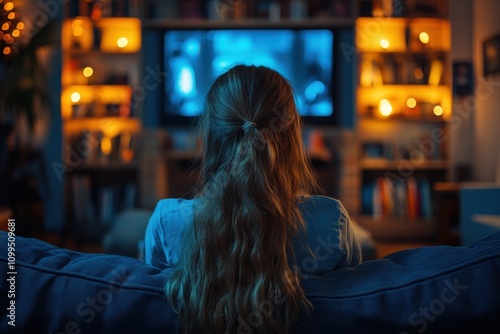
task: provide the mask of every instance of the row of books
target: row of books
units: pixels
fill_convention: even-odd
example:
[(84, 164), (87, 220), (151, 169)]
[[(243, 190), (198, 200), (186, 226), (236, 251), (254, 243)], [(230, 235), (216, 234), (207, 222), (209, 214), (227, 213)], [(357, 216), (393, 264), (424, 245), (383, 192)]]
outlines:
[(72, 196), (74, 212), (74, 223), (78, 226), (92, 227), (98, 225), (106, 227), (110, 227), (114, 218), (118, 213), (134, 207), (136, 200), (136, 185), (131, 182), (122, 184), (110, 185), (101, 185), (93, 187), (91, 176), (86, 174), (77, 174), (72, 177)]
[(312, 1), (304, 0), (190, 0), (164, 1), (157, 0), (148, 2), (145, 7), (145, 17), (148, 19), (161, 19), (167, 17), (185, 19), (233, 20), (252, 19), (267, 19), (272, 21), (276, 21), (284, 19), (302, 19), (318, 17), (350, 17), (353, 13), (353, 1), (349, 0)]
[(70, 143), (70, 148), (66, 157), (68, 166), (77, 166), (89, 164), (92, 165), (105, 165), (112, 162), (129, 163), (135, 158), (135, 148), (136, 136), (130, 133), (125, 132), (111, 138), (105, 136), (102, 131), (86, 130), (72, 137)]
[(425, 56), (414, 56), (410, 58), (406, 55), (387, 55), (383, 57), (376, 58), (364, 57), (361, 63), (361, 67), (360, 71), (361, 75), (361, 85), (367, 87), (383, 85), (400, 84), (425, 85), (438, 85), (443, 83), (443, 79), (444, 59), (429, 59)]
[(374, 140), (363, 142), (361, 146), (363, 158), (368, 160), (373, 159), (384, 159), (388, 161), (408, 160), (415, 164), (427, 161), (439, 161), (447, 159), (446, 152), (445, 141), (441, 140), (441, 143), (431, 132), (425, 132), (421, 136), (412, 138), (412, 140), (407, 142), (396, 141), (374, 141)]
[(380, 177), (370, 182), (365, 183), (362, 188), (362, 209), (364, 214), (370, 215), (376, 218), (431, 218), (433, 214), (433, 210), (431, 196), (431, 185), (428, 179), (411, 177), (404, 179), (400, 179), (394, 180), (388, 177)]
[(87, 16), (93, 19), (99, 19), (105, 17), (119, 17), (138, 16), (139, 12), (132, 10), (138, 7), (137, 0), (69, 0), (65, 8), (65, 16), (70, 17)]

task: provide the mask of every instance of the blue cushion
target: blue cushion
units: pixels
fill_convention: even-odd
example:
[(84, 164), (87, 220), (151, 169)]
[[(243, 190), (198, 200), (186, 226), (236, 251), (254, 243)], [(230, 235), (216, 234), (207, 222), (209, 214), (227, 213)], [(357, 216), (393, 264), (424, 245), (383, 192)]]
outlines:
[[(303, 276), (302, 281), (308, 297), (314, 305), (314, 310), (309, 317), (304, 314), (296, 329), (296, 333), (421, 333), (467, 332), (500, 333), (500, 293), (500, 232), (467, 247), (434, 246), (402, 251), (379, 260), (368, 261), (354, 268), (345, 268), (319, 276)], [(7, 234), (0, 231), (0, 283), (0, 316), (0, 333), (78, 333), (78, 329), (83, 333), (174, 333), (176, 317), (165, 300), (162, 288), (169, 274), (169, 270), (161, 271), (131, 258), (115, 255), (81, 253), (55, 247), (39, 240), (16, 237), (15, 329), (8, 324), (9, 289), (7, 269), (8, 258), (6, 250)]]

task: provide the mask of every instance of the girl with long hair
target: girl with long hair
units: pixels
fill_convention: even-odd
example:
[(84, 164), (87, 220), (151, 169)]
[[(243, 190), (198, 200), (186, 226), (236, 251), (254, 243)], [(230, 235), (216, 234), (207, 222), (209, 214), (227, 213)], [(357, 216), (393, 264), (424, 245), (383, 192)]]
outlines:
[(291, 85), (277, 72), (266, 67), (237, 65), (216, 79), (206, 96), (205, 108), (198, 125), (201, 141), (201, 162), (198, 193), (194, 199), (164, 199), (159, 202), (147, 228), (145, 239), (145, 261), (160, 268), (173, 267), (165, 289), (166, 295), (179, 318), (179, 332), (187, 333), (286, 333), (291, 330), (301, 314), (313, 309), (301, 286), (301, 280), (312, 274), (319, 274), (339, 267), (357, 265), (361, 260), (360, 246), (352, 230), (348, 215), (341, 203), (330, 197), (311, 195), (318, 187), (302, 139), (301, 120), (296, 108)]

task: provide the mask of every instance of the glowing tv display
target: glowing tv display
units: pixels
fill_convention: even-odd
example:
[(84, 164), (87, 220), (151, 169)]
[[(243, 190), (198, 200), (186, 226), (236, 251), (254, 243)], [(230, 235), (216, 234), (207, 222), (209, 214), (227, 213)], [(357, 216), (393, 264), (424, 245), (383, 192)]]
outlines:
[(306, 118), (315, 118), (326, 121), (334, 118), (335, 104), (333, 91), (334, 51), (334, 31), (327, 29), (183, 29), (165, 30), (163, 38), (164, 69), (166, 73), (163, 95), (163, 110), (165, 123), (177, 123), (179, 119), (191, 119), (199, 115), (203, 110), (204, 96), (215, 78), (231, 67), (237, 64), (262, 65), (275, 69), (285, 77), (293, 86), (299, 113)]

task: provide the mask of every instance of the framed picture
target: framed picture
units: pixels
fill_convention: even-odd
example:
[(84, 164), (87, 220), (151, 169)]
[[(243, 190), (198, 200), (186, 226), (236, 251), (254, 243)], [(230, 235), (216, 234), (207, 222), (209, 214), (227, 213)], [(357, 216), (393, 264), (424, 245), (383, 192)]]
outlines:
[(472, 95), (474, 90), (473, 73), (473, 67), (471, 62), (453, 62), (453, 94), (456, 96), (463, 96)]
[(483, 66), (484, 70), (484, 75), (494, 74), (492, 73), (500, 72), (500, 33), (498, 35), (483, 42), (483, 56), (484, 62)]

